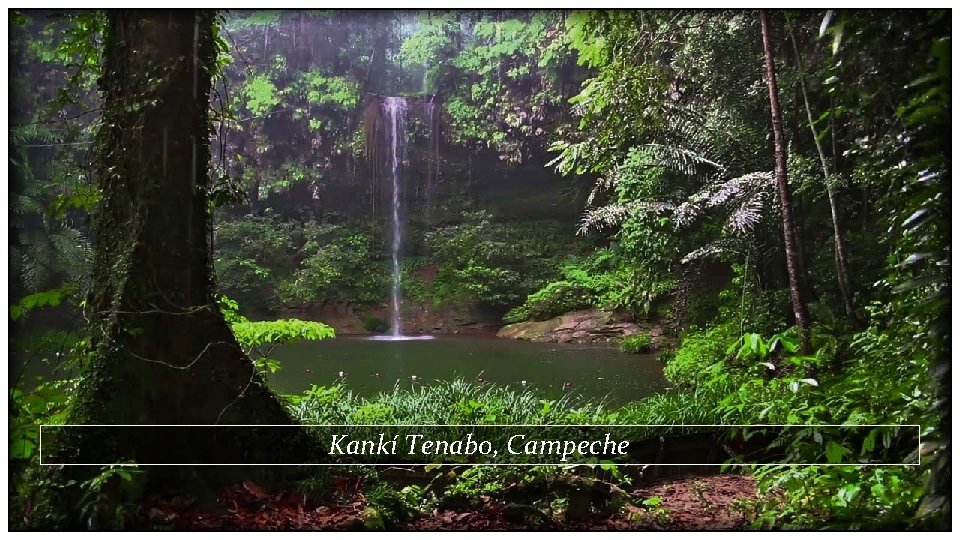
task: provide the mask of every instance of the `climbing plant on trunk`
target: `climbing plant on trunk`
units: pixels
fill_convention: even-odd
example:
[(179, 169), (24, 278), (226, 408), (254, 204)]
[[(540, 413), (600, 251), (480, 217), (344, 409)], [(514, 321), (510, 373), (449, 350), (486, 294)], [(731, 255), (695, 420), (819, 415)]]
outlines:
[[(210, 122), (208, 117), (211, 76), (217, 51), (215, 37), (216, 13), (208, 11), (157, 10), (153, 11), (118, 10), (109, 12), (100, 85), (103, 98), (103, 121), (97, 140), (96, 169), (103, 202), (95, 216), (95, 274), (92, 292), (88, 298), (89, 350), (87, 371), (67, 424), (293, 424), (281, 403), (265, 386), (256, 369), (237, 342), (214, 300), (209, 246), (210, 206), (208, 196)], [(121, 430), (111, 430), (109, 440), (85, 436), (82, 430), (65, 430), (61, 437), (62, 457), (67, 460), (110, 454), (142, 463), (183, 463), (200, 450), (195, 443), (159, 430), (138, 430), (136, 438)], [(251, 438), (246, 444), (250, 454), (284, 451), (285, 445)]]

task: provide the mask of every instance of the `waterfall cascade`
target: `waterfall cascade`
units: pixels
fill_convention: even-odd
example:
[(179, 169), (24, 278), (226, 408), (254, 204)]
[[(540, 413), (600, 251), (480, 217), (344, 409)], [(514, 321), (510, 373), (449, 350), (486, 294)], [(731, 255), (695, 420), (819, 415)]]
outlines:
[(400, 191), (399, 168), (402, 157), (401, 152), (405, 149), (406, 135), (406, 99), (401, 97), (386, 97), (383, 103), (384, 111), (390, 122), (388, 132), (390, 136), (392, 193), (392, 238), (391, 251), (392, 273), (391, 300), (391, 332), (393, 337), (399, 337), (402, 333), (402, 320), (400, 300), (400, 283), (399, 252), (402, 241), (402, 226), (400, 220), (400, 208), (401, 202)]
[(390, 305), (390, 334), (386, 336), (375, 336), (370, 339), (391, 340), (429, 339), (433, 336), (406, 336), (402, 334), (403, 326), (401, 288), (400, 255), (403, 239), (402, 205), (403, 201), (401, 167), (406, 149), (407, 135), (407, 100), (403, 97), (384, 97), (381, 106), (382, 117), (387, 124), (383, 130), (386, 138), (386, 145), (389, 150), (389, 171), (391, 183), (391, 259), (392, 275)]

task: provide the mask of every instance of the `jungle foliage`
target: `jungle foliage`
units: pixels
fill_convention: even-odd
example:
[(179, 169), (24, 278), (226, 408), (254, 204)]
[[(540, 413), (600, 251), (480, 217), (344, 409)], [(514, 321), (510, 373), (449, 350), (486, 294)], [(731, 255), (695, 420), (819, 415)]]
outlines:
[[(407, 12), (276, 11), (229, 12), (219, 25), (210, 109), (212, 158), (204, 194), (212, 220), (209, 241), (220, 306), (238, 342), (264, 375), (283, 367), (268, 357), (274, 344), (334, 337), (327, 324), (294, 320), (251, 322), (246, 316), (347, 304), (363, 312), (386, 306), (389, 286), (388, 226), (363, 125), (381, 97), (396, 94), (437, 106), (439, 131), (414, 118), (404, 168), (436, 181), (408, 194), (402, 294), (414, 304), (474, 306), (507, 323), (549, 319), (573, 310), (596, 308), (663, 322), (678, 346), (662, 355), (673, 390), (618, 408), (570, 395), (558, 401), (543, 400), (534, 392), (456, 380), (361, 399), (339, 384), (284, 398), (289, 411), (305, 423), (483, 423), (920, 424), (924, 442), (919, 467), (767, 466), (749, 468), (765, 494), (752, 510), (757, 528), (942, 528), (950, 513), (950, 13), (942, 10), (766, 12), (767, 50), (757, 11), (467, 11)], [(98, 91), (106, 17), (101, 12), (11, 12), (10, 242), (11, 355), (18, 359), (10, 390), (10, 460), (24, 476), (10, 497), (20, 509), (30, 505), (39, 424), (64, 422), (90, 345), (83, 334), (95, 270), (91, 221), (104, 203), (93, 166), (95, 134), (104, 128)], [(842, 463), (849, 459), (904, 459), (891, 441), (823, 438), (811, 445), (783, 438), (774, 442), (796, 463)], [(570, 471), (464, 470), (432, 501), (497, 496), (502, 483), (554, 478)], [(787, 253), (771, 123), (771, 92), (780, 98), (785, 184), (791, 195), (796, 254)], [(386, 521), (395, 524), (423, 511), (425, 493), (415, 487), (371, 494)], [(112, 469), (86, 482), (88, 518), (103, 507), (108, 485), (137, 483)], [(623, 339), (623, 351), (643, 352), (652, 345), (644, 334)], [(810, 328), (799, 328), (792, 299), (803, 296)], [(46, 381), (22, 375), (31, 362), (51, 373)], [(788, 256), (796, 255), (798, 283), (786, 275)], [(367, 330), (384, 331), (384, 321), (364, 315)], [(775, 93), (768, 85), (764, 61), (777, 74)], [(583, 208), (579, 222), (563, 208)]]

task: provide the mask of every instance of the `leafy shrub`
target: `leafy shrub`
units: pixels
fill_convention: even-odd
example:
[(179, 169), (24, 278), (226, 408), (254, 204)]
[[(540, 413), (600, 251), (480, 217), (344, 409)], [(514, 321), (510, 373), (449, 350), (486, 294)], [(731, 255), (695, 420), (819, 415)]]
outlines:
[(424, 489), (417, 486), (408, 486), (399, 491), (386, 484), (376, 484), (367, 496), (368, 501), (378, 512), (386, 528), (393, 528), (418, 515), (423, 501)]
[(389, 323), (379, 317), (364, 315), (361, 319), (364, 329), (373, 333), (383, 333), (389, 330)]
[(606, 274), (593, 274), (582, 266), (583, 262), (576, 258), (570, 258), (558, 267), (562, 279), (550, 282), (527, 297), (523, 304), (510, 310), (504, 318), (506, 322), (512, 323), (527, 320), (546, 320), (567, 312), (593, 307), (599, 303), (599, 298), (611, 287)]
[[(742, 277), (738, 274), (735, 278), (734, 283), (719, 294), (720, 309), (718, 319), (725, 321), (742, 321), (743, 330), (766, 336), (770, 336), (782, 330), (785, 322), (793, 320), (793, 315), (790, 309), (791, 302), (788, 289), (784, 288), (764, 290), (758, 290), (754, 287), (749, 287), (744, 291), (742, 287)], [(740, 268), (735, 266), (735, 272), (741, 272)], [(743, 309), (746, 304), (751, 309)]]
[(274, 347), (281, 344), (288, 344), (300, 341), (315, 341), (334, 337), (334, 328), (319, 322), (291, 319), (268, 321), (248, 321), (244, 319), (231, 323), (231, 328), (238, 342), (262, 374), (273, 373), (277, 372), (281, 367), (279, 361), (268, 357)]
[(142, 495), (146, 474), (133, 463), (100, 467), (99, 473), (80, 484), (81, 496), (78, 506), (82, 521), (93, 530), (123, 530), (137, 508), (138, 500)]
[(516, 476), (516, 472), (504, 467), (484, 467), (480, 466), (468, 468), (458, 475), (455, 482), (445, 488), (444, 495), (447, 500), (461, 500), (470, 501), (482, 496), (495, 494), (501, 491), (511, 478)]
[(240, 95), (245, 99), (244, 103), (248, 111), (255, 115), (262, 115), (269, 111), (281, 101), (277, 95), (277, 88), (267, 75), (258, 75), (247, 80), (240, 91)]
[(247, 320), (240, 312), (239, 304), (234, 300), (223, 294), (217, 294), (216, 299), (217, 305), (224, 317), (225, 321), (229, 324), (237, 322), (243, 322)]
[[(836, 339), (816, 336), (817, 352), (812, 356), (796, 356), (796, 337), (794, 329), (767, 338), (752, 332), (736, 338), (736, 326), (726, 325), (686, 336), (674, 360), (669, 361), (665, 372), (671, 380), (683, 384), (679, 392), (661, 394), (627, 407), (632, 417), (653, 423), (674, 415), (671, 421), (691, 423), (810, 425), (805, 431), (794, 431), (771, 442), (792, 463), (835, 463), (846, 461), (896, 462), (906, 459), (888, 437), (823, 433), (816, 426), (826, 424), (854, 425), (919, 423), (931, 427), (936, 421), (929, 405), (933, 395), (922, 359), (897, 357), (897, 346), (888, 333), (873, 326), (855, 336), (851, 346), (859, 355), (839, 373), (819, 372), (838, 347)], [(811, 528), (825, 525), (880, 527), (910, 522), (924, 493), (922, 468), (895, 469), (837, 466), (809, 466), (797, 467), (764, 466), (752, 468), (760, 490), (779, 494), (762, 500), (756, 508), (755, 528)]]
[(301, 73), (296, 87), (310, 105), (329, 105), (345, 111), (353, 109), (359, 101), (359, 92), (355, 82), (345, 77), (330, 76), (324, 75), (319, 69), (312, 69), (307, 72)]
[(426, 234), (426, 242), (431, 252), (430, 258), (437, 263), (437, 272), (430, 285), (430, 293), (436, 302), (455, 301), (499, 309), (515, 304), (543, 285), (546, 280), (554, 275), (555, 262), (564, 249), (564, 237), (558, 233), (556, 226), (510, 226), (494, 221), (494, 216), (485, 210), (466, 214), (462, 223), (439, 228)]
[(400, 277), (402, 294), (404, 299), (411, 302), (427, 304), (432, 303), (437, 304), (434, 292), (431, 288), (430, 284), (424, 282), (421, 276), (426, 266), (432, 263), (427, 257), (406, 257), (401, 261), (400, 268), (401, 273)]
[(756, 333), (747, 333), (727, 348), (727, 355), (735, 353), (734, 357), (739, 360), (765, 361), (773, 354), (794, 353), (799, 349), (799, 338), (796, 328), (791, 328), (784, 332), (773, 335), (769, 340)]
[(567, 312), (591, 307), (593, 296), (591, 291), (577, 284), (566, 280), (552, 282), (536, 292), (528, 296), (524, 304), (509, 311), (504, 317), (504, 321), (510, 323), (528, 320), (546, 320), (563, 314)]
[(680, 386), (691, 386), (703, 381), (705, 376), (705, 368), (725, 359), (727, 355), (728, 344), (732, 341), (735, 330), (728, 326), (716, 326), (707, 331), (692, 333), (683, 337), (673, 359), (665, 366), (664, 375), (670, 382)]
[(10, 412), (9, 417), (9, 458), (12, 462), (16, 460), (32, 460), (39, 449), (40, 424), (62, 424), (66, 419), (70, 398), (77, 390), (79, 379), (45, 381), (30, 391), (25, 392), (17, 388), (9, 389)]
[(560, 279), (552, 281), (528, 296), (523, 304), (509, 311), (504, 319), (508, 324), (528, 320), (544, 320), (575, 310), (593, 308), (631, 311), (636, 315), (648, 314), (654, 302), (676, 286), (671, 279), (646, 280), (636, 272), (631, 261), (608, 249), (599, 249), (587, 257), (569, 257), (558, 266)]
[(270, 295), (263, 292), (273, 290), (274, 280), (284, 275), (293, 264), (290, 254), (294, 249), (293, 224), (268, 217), (246, 216), (236, 220), (222, 220), (217, 223), (216, 234), (215, 270), (219, 289), (229, 296), (250, 302), (256, 297), (262, 300), (255, 305), (262, 306)]
[(639, 333), (633, 335), (625, 336), (620, 343), (620, 347), (623, 352), (630, 353), (646, 353), (651, 352), (653, 343), (650, 335), (645, 333)]
[(236, 220), (224, 220), (218, 224), (215, 263), (220, 291), (256, 307), (274, 309), (284, 305), (320, 304), (337, 302), (365, 305), (377, 304), (385, 299), (387, 288), (387, 271), (371, 248), (373, 237), (356, 226), (322, 223), (311, 220), (306, 222), (284, 221), (274, 217), (246, 216)]
[(75, 287), (69, 284), (61, 288), (37, 292), (28, 295), (18, 301), (10, 306), (9, 311), (10, 319), (15, 321), (24, 316), (32, 310), (45, 307), (56, 307), (65, 299), (76, 292)]
[(296, 319), (283, 319), (270, 321), (245, 321), (232, 323), (231, 327), (240, 345), (249, 350), (265, 344), (286, 344), (304, 340), (320, 340), (335, 337), (333, 328), (323, 323), (311, 321), (304, 321)]
[(660, 351), (657, 356), (658, 361), (662, 363), (662, 364), (666, 364), (670, 362), (674, 359), (676, 354), (676, 350), (668, 348)]
[(237, 302), (223, 295), (217, 295), (217, 303), (239, 344), (253, 361), (258, 370), (263, 374), (274, 373), (280, 369), (279, 362), (268, 357), (276, 345), (288, 344), (303, 340), (321, 340), (335, 337), (334, 328), (319, 322), (290, 319), (267, 321), (250, 321), (240, 313)]
[(339, 302), (366, 305), (374, 304), (384, 299), (387, 288), (385, 266), (376, 262), (370, 247), (373, 243), (372, 236), (336, 225), (324, 224), (308, 221), (302, 228), (301, 260), (291, 276), (278, 284), (278, 301), (285, 304), (291, 304)]
[(529, 310), (525, 304), (510, 309), (502, 318), (503, 322), (507, 324), (513, 324), (523, 322), (528, 320), (531, 318)]
[(760, 502), (758, 514), (753, 526), (759, 528), (809, 529), (820, 526), (827, 520), (841, 524), (867, 523), (869, 527), (900, 526), (914, 518), (917, 503), (923, 496), (924, 488), (919, 467), (901, 468), (842, 466), (836, 467), (806, 466), (787, 469), (780, 467), (759, 467), (755, 473), (760, 490), (779, 489), (783, 496)]

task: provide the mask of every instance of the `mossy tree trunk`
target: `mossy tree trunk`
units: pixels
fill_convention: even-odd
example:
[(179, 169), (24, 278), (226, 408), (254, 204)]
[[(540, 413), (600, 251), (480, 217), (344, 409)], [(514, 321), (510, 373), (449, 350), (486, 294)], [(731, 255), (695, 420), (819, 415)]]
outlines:
[[(110, 11), (105, 38), (104, 69), (100, 83), (103, 99), (103, 126), (98, 136), (97, 171), (103, 199), (95, 221), (95, 279), (88, 306), (91, 322), (89, 367), (67, 423), (84, 424), (293, 424), (280, 402), (266, 387), (216, 307), (213, 292), (209, 239), (208, 165), (210, 161), (209, 91), (216, 53), (214, 12), (186, 10)], [(162, 430), (138, 432), (135, 438), (119, 430), (107, 440), (85, 436), (76, 430), (64, 432), (60, 446), (66, 459), (98, 454), (105, 449), (141, 463), (177, 463), (188, 459), (198, 451), (195, 442), (172, 436)], [(282, 452), (276, 441), (249, 440), (251, 456), (264, 452)]]

